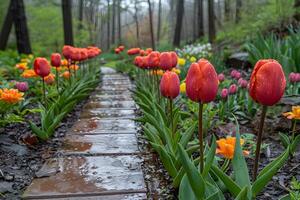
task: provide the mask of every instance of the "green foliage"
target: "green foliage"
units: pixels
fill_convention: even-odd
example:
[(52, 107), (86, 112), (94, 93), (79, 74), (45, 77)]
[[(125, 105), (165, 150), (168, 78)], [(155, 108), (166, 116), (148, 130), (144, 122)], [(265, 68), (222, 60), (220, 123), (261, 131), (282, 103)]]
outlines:
[(99, 70), (92, 70), (90, 69), (84, 73), (80, 73), (78, 79), (72, 79), (72, 80), (58, 97), (54, 98), (48, 102), (46, 106), (40, 105), (41, 113), (41, 126), (39, 127), (35, 124), (33, 122), (29, 122), (31, 128), (34, 134), (35, 134), (42, 140), (46, 140), (54, 134), (55, 130), (63, 119), (73, 108), (78, 102), (87, 97), (94, 88), (95, 88), (99, 81)]
[(232, 21), (228, 22), (223, 25), (223, 30), (219, 32), (218, 31), (217, 40), (220, 41), (226, 40), (232, 42), (240, 42), (244, 41), (246, 37), (250, 38), (255, 37), (258, 32), (266, 33), (272, 28), (280, 28), (283, 24), (287, 24), (290, 20), (294, 13), (294, 0), (278, 0), (256, 1), (248, 0), (243, 2), (243, 8), (241, 12), (240, 21), (237, 23)]

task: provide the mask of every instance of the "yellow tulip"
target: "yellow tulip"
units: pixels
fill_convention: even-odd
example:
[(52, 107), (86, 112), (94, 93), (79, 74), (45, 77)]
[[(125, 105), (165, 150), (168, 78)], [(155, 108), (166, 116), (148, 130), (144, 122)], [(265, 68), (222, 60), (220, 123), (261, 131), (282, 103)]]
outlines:
[(191, 57), (190, 60), (190, 62), (193, 62), (191, 63), (196, 62), (197, 59), (195, 57)]
[(186, 93), (186, 83), (184, 82), (180, 84), (180, 92), (182, 93)]
[(186, 62), (187, 61), (183, 58), (178, 58), (178, 63), (180, 66), (184, 66)]

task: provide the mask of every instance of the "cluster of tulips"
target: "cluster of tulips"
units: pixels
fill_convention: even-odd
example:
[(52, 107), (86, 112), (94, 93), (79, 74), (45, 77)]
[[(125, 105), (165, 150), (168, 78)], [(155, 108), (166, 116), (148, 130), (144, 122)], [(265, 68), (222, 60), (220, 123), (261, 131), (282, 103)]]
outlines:
[(116, 48), (115, 48), (114, 52), (115, 50), (115, 54), (118, 54), (124, 51), (125, 47), (125, 46), (122, 45), (120, 46)]
[[(253, 172), (253, 180), (256, 179), (258, 167), (260, 151), (264, 121), (268, 106), (272, 106), (280, 100), (284, 93), (286, 85), (286, 81), (284, 73), (280, 64), (276, 60), (266, 59), (257, 62), (251, 75), (249, 83), (245, 80), (241, 78), (241, 73), (235, 70), (231, 72), (231, 76), (237, 80), (241, 88), (248, 88), (249, 94), (254, 101), (262, 105), (261, 122), (259, 126), (259, 131), (257, 137), (257, 142), (255, 162)], [(214, 67), (207, 59), (200, 59), (199, 61), (191, 64), (188, 71), (185, 81), (186, 85), (186, 94), (189, 99), (199, 104), (199, 129), (200, 161), (200, 170), (203, 171), (204, 161), (204, 155), (202, 123), (203, 105), (211, 102), (216, 98), (218, 91), (219, 83), (224, 80), (224, 75), (222, 74), (217, 75)], [(176, 66), (177, 62), (177, 55), (173, 52), (166, 52), (160, 53), (155, 51), (144, 57), (137, 56), (134, 61), (135, 65), (142, 69), (154, 69), (159, 67), (165, 71), (160, 81), (160, 93), (171, 101), (179, 95), (180, 91), (180, 81), (178, 75), (170, 70)], [(236, 92), (237, 87), (234, 83), (229, 89), (223, 89), (220, 95), (226, 98), (228, 93), (231, 94)], [(224, 151), (223, 155), (233, 158), (233, 154), (234, 146), (229, 150), (232, 154), (228, 155), (228, 151)], [(220, 145), (224, 143), (224, 141), (219, 141)], [(172, 114), (172, 105), (170, 111)], [(174, 127), (170, 128), (174, 131)], [(218, 150), (219, 153), (223, 151)]]

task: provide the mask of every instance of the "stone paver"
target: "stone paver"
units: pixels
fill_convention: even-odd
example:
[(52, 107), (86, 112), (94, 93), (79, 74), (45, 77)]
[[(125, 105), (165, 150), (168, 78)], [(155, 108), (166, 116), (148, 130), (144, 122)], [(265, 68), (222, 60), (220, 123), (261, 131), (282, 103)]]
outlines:
[(136, 106), (131, 96), (130, 91), (133, 87), (128, 77), (117, 73), (113, 70), (108, 68), (102, 68), (102, 83), (95, 91), (81, 113), (80, 118), (67, 133), (62, 146), (59, 152), (60, 157), (49, 159), (43, 166), (39, 173), (40, 178), (36, 178), (26, 190), (24, 194), (24, 199), (36, 199), (87, 200), (141, 200), (147, 198), (146, 193), (147, 192), (141, 167), (143, 160), (140, 156), (136, 136), (137, 128), (134, 122)]

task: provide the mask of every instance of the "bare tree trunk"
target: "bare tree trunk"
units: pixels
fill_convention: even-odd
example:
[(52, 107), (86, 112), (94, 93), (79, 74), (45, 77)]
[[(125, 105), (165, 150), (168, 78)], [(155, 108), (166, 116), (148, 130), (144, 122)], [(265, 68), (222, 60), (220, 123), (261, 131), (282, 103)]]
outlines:
[(84, 0), (79, 0), (79, 8), (78, 23), (79, 21), (78, 27), (79, 32), (83, 27), (83, 8)]
[(216, 34), (215, 29), (215, 25), (214, 21), (215, 23), (214, 8), (214, 0), (209, 0), (208, 2), (209, 22), (209, 42), (212, 43), (214, 42)]
[(300, 21), (300, 0), (295, 0), (294, 5), (294, 7), (296, 11), (296, 13), (294, 17), (296, 20)]
[(27, 26), (27, 22), (25, 12), (24, 4), (23, 0), (13, 0), (13, 19), (15, 26), (16, 35), (17, 43), (17, 47), (18, 51), (20, 54), (25, 53), (23, 54), (28, 54), (32, 53), (31, 48), (29, 37), (28, 29)]
[(115, 42), (115, 1), (117, 0), (113, 0), (112, 11), (112, 36), (111, 34), (112, 38), (111, 40), (113, 45)]
[(199, 0), (198, 5), (198, 36), (199, 38), (204, 36), (204, 32), (203, 17), (203, 0)]
[(134, 19), (135, 19), (136, 29), (137, 45), (138, 46), (140, 46), (140, 42), (139, 29), (138, 14), (138, 10), (137, 6), (138, 0), (135, 0), (134, 6), (135, 10)]
[(65, 44), (69, 45), (73, 45), (73, 38), (72, 21), (72, 17), (71, 6), (72, 8), (71, 2), (72, 4), (71, 0), (62, 0), (62, 8), (63, 16), (64, 34), (64, 40)]
[(9, 37), (10, 32), (12, 28), (13, 22), (13, 0), (11, 0), (9, 6), (7, 10), (7, 13), (5, 19), (3, 23), (2, 29), (0, 35), (0, 50), (5, 50)]
[(225, 0), (225, 21), (228, 21), (230, 18), (230, 0)]
[(122, 43), (122, 37), (121, 32), (122, 34), (121, 25), (121, 0), (118, 0), (118, 42), (120, 46)]
[(173, 45), (176, 46), (180, 46), (181, 33), (182, 25), (183, 16), (184, 10), (184, 0), (178, 0), (177, 5), (177, 16), (176, 21), (175, 32), (173, 41)]
[(150, 32), (151, 40), (151, 45), (153, 50), (155, 50), (155, 44), (154, 33), (153, 26), (152, 11), (151, 2), (152, 1), (148, 0), (148, 4), (149, 16)]
[(199, 0), (194, 0), (193, 11), (193, 41), (196, 41), (197, 39), (197, 20), (198, 16), (197, 15), (197, 11)]
[(111, 48), (110, 47), (110, 0), (107, 0), (107, 10), (108, 8), (107, 15), (107, 49)]
[(160, 37), (161, 27), (161, 9), (162, 5), (161, 0), (159, 0), (158, 11), (158, 17), (157, 32), (157, 43), (159, 44)]
[(235, 21), (237, 24), (240, 20), (240, 13), (242, 6), (242, 0), (236, 0), (236, 16)]

